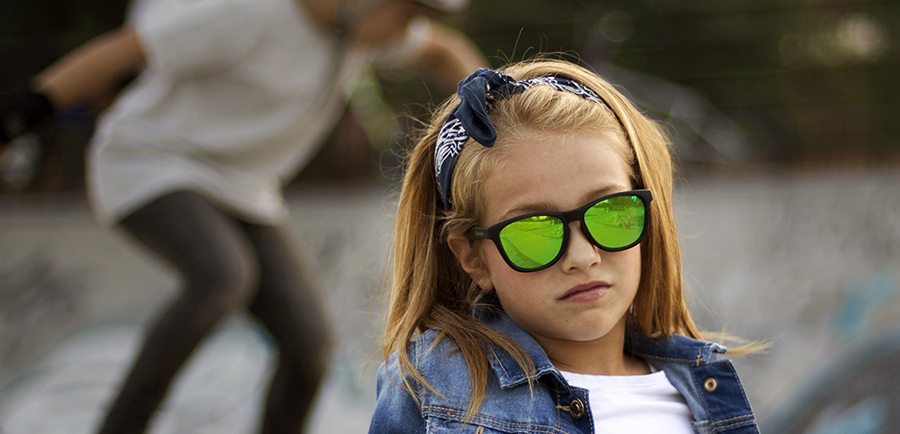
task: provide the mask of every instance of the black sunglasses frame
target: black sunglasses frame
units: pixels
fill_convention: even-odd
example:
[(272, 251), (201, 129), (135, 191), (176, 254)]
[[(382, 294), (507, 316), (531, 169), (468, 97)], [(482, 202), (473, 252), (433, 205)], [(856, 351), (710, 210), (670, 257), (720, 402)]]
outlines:
[[(508, 219), (486, 228), (474, 227), (467, 231), (468, 240), (475, 240), (490, 239), (495, 245), (506, 263), (513, 269), (520, 272), (533, 272), (545, 269), (553, 265), (563, 256), (566, 251), (570, 235), (569, 223), (576, 221), (580, 222), (581, 231), (592, 244), (607, 252), (616, 252), (629, 249), (640, 243), (645, 236), (650, 222), (650, 204), (652, 200), (652, 195), (649, 189), (635, 190), (620, 192), (602, 197), (574, 210), (563, 212), (542, 212), (526, 214)], [(538, 268), (523, 268), (512, 263), (505, 250), (500, 239), (500, 233), (506, 226), (519, 220), (535, 216), (547, 216), (559, 218), (563, 223), (563, 238), (560, 250), (550, 262)], [(618, 248), (608, 248), (598, 243), (587, 228), (584, 218), (586, 211), (600, 202), (620, 196), (636, 196), (641, 198), (644, 208), (645, 221), (640, 236), (631, 244)]]

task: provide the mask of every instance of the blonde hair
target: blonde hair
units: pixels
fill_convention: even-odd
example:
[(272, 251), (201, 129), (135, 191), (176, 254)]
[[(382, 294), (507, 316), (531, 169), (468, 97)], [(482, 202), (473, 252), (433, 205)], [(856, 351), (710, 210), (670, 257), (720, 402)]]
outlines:
[[(429, 328), (439, 330), (439, 339), (449, 338), (457, 345), (468, 366), (473, 393), (468, 412), (471, 416), (482, 404), (490, 372), (486, 344), (505, 350), (528, 372), (534, 372), (533, 363), (516, 344), (507, 337), (487, 327), (472, 316), (474, 307), (495, 313), (501, 310), (495, 298), (475, 285), (452, 253), (447, 242), (448, 236), (461, 236), (485, 214), (483, 180), (495, 165), (491, 152), (505, 152), (514, 146), (483, 147), (470, 139), (462, 149), (455, 166), (452, 183), (453, 211), (444, 212), (435, 179), (434, 162), (435, 143), (441, 126), (459, 100), (455, 95), (437, 109), (429, 125), (410, 153), (393, 233), (392, 260), (393, 272), (386, 330), (382, 349), (384, 358), (398, 351), (401, 372), (438, 394), (414, 368), (406, 352), (409, 341)], [(634, 188), (647, 188), (653, 192), (648, 232), (641, 249), (641, 279), (629, 321), (648, 336), (672, 336), (675, 332), (699, 339), (700, 335), (689, 313), (684, 296), (681, 268), (681, 258), (672, 209), (673, 168), (670, 153), (671, 144), (663, 128), (642, 114), (608, 82), (580, 66), (557, 60), (535, 60), (510, 65), (499, 70), (519, 81), (544, 76), (567, 78), (587, 86), (607, 102), (608, 107), (546, 86), (535, 86), (521, 94), (502, 100), (494, 105), (490, 117), (497, 132), (498, 143), (505, 143), (525, 132), (589, 131), (615, 138), (622, 146), (622, 156), (630, 167)]]

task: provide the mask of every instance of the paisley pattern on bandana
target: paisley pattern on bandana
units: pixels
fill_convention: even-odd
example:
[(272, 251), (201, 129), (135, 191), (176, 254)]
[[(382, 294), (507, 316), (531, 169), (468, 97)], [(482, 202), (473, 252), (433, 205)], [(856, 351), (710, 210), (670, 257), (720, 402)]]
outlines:
[(436, 147), (435, 160), (435, 169), (437, 178), (441, 179), (442, 173), (449, 173), (451, 167), (445, 167), (445, 164), (455, 161), (463, 145), (469, 139), (465, 129), (459, 119), (453, 117), (444, 123), (437, 139), (438, 146)]
[(520, 81), (500, 72), (481, 68), (460, 83), (457, 93), (461, 101), (444, 123), (437, 138), (434, 158), (435, 174), (443, 205), (446, 211), (452, 210), (450, 183), (453, 167), (462, 147), (470, 137), (484, 146), (491, 147), (496, 139), (496, 133), (488, 116), (495, 102), (523, 92), (536, 85), (546, 85), (558, 91), (568, 92), (588, 100), (609, 107), (607, 103), (591, 89), (578, 82), (558, 77), (541, 77)]
[(547, 85), (558, 91), (564, 91), (572, 93), (584, 98), (600, 104), (607, 105), (594, 91), (580, 83), (565, 79), (553, 77), (541, 77), (520, 82), (513, 85), (517, 87), (522, 86), (526, 89), (538, 84), (542, 84)]

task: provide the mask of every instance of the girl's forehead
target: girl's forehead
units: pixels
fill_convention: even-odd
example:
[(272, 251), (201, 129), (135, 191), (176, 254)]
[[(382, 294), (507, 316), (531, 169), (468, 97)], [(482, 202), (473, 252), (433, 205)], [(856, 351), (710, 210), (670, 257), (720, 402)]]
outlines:
[(514, 172), (518, 169), (549, 169), (556, 165), (563, 167), (570, 167), (586, 158), (602, 156), (604, 166), (618, 166), (620, 162), (623, 169), (627, 169), (626, 161), (627, 146), (612, 134), (590, 130), (582, 131), (541, 131), (529, 129), (521, 129), (504, 137), (500, 137), (489, 153), (495, 167), (491, 175)]
[(626, 190), (631, 188), (630, 175), (620, 144), (603, 134), (590, 132), (560, 133), (532, 133), (518, 134), (515, 140), (498, 142), (496, 152), (492, 157), (496, 159), (484, 182), (486, 219), (497, 219), (522, 210), (548, 211), (573, 209), (592, 199), (592, 195), (611, 190)]

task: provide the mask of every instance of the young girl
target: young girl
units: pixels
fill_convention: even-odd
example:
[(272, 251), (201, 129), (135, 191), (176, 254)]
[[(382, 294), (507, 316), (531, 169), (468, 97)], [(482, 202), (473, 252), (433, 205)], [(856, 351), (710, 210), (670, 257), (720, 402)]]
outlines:
[(701, 341), (683, 298), (680, 255), (672, 210), (672, 166), (666, 134), (603, 79), (584, 69), (561, 61), (542, 60), (512, 65), (500, 71), (478, 70), (460, 84), (457, 96), (440, 107), (425, 135), (413, 150), (401, 195), (394, 233), (393, 281), (384, 347), (386, 359), (379, 370), (377, 405), (369, 432), (642, 433), (758, 433), (754, 416), (732, 364), (718, 356), (725, 348)]

